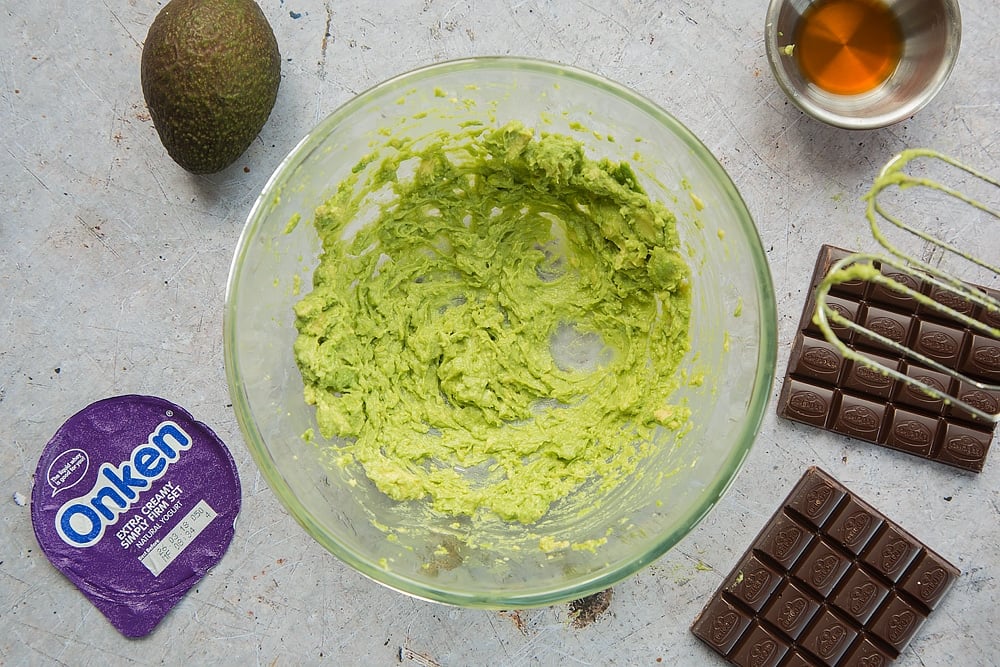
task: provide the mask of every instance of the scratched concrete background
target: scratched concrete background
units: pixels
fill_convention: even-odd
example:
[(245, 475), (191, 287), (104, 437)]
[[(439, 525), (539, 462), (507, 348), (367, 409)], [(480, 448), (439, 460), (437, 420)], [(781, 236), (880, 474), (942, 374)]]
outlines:
[[(962, 5), (965, 30), (960, 62), (942, 93), (915, 117), (883, 130), (851, 133), (809, 120), (783, 98), (767, 67), (762, 37), (766, 2), (472, 0), (376, 1), (261, 0), (282, 49), (282, 83), (276, 107), (258, 139), (235, 165), (218, 175), (192, 178), (167, 158), (145, 109), (139, 82), (139, 60), (147, 28), (162, 4), (148, 0), (0, 2), (0, 138), (0, 630), (0, 664), (235, 664), (594, 665), (717, 664), (715, 657), (687, 632), (693, 618), (806, 466), (818, 463), (961, 567), (964, 574), (898, 663), (902, 665), (990, 665), (999, 662), (1000, 451), (977, 477), (779, 420), (770, 408), (755, 447), (732, 489), (713, 513), (672, 552), (614, 588), (607, 609), (576, 624), (569, 605), (515, 612), (469, 611), (413, 600), (364, 579), (310, 541), (278, 504), (249, 459), (233, 414), (224, 375), (221, 329), (223, 291), (232, 251), (251, 203), (271, 171), (307, 130), (348, 98), (390, 76), (423, 64), (470, 55), (513, 54), (550, 59), (590, 69), (636, 89), (673, 113), (702, 139), (728, 169), (757, 221), (774, 274), (779, 310), (779, 375), (784, 368), (816, 249), (825, 242), (874, 251), (859, 200), (881, 164), (899, 149), (923, 145), (946, 151), (995, 175), (1000, 173), (1000, 17), (993, 0), (969, 0)], [(67, 417), (98, 398), (135, 392), (164, 396), (186, 407), (227, 441), (239, 465), (245, 497), (235, 539), (224, 559), (144, 641), (127, 641), (48, 563), (35, 541), (29, 519), (33, 470), (45, 443)]]

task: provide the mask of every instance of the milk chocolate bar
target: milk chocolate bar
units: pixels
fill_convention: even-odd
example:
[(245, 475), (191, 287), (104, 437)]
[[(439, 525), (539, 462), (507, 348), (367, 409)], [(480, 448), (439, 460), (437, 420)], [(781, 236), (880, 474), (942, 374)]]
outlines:
[(810, 467), (693, 623), (691, 630), (701, 640), (732, 664), (757, 667), (821, 666), (829, 667), (887, 665), (899, 656), (960, 574), (958, 569), (819, 468)]
[[(935, 398), (914, 385), (894, 379), (866, 365), (845, 358), (825, 338), (812, 319), (816, 309), (815, 290), (833, 263), (850, 253), (826, 244), (820, 251), (805, 306), (790, 356), (778, 404), (779, 416), (978, 473), (983, 467), (997, 427), (950, 402)], [(975, 332), (906, 296), (875, 283), (857, 280), (832, 286), (826, 304), (848, 319), (917, 351), (951, 369), (959, 370), (977, 381), (994, 384), (1000, 382), (1000, 340)], [(850, 348), (879, 363), (961, 399), (988, 413), (996, 413), (1000, 404), (1000, 391), (987, 391), (926, 367), (845, 326), (831, 326), (836, 336)], [(939, 290), (885, 265), (883, 273), (944, 304), (992, 326), (997, 326), (998, 315), (946, 291)]]

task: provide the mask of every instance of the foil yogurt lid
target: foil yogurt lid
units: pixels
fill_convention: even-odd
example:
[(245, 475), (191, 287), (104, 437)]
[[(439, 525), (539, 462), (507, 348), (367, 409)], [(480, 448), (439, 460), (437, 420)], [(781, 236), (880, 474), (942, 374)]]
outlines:
[(239, 477), (230, 452), (214, 432), (183, 409), (161, 398), (131, 395), (106, 399), (92, 404), (68, 419), (47, 444), (36, 468), (31, 507), (32, 524), (39, 544), (53, 565), (72, 581), (123, 635), (136, 638), (148, 634), (222, 556), (232, 539), (241, 501)]

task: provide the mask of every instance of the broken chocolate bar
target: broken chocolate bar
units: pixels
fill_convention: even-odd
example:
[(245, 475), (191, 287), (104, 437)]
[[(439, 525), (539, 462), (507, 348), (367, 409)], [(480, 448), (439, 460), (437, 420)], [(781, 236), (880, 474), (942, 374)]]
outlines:
[[(917, 386), (893, 378), (865, 364), (844, 358), (835, 346), (828, 342), (812, 319), (816, 309), (815, 290), (832, 265), (849, 251), (826, 245), (821, 249), (809, 290), (809, 294), (790, 357), (778, 404), (779, 416), (975, 472), (982, 471), (996, 427), (952, 403), (932, 396)], [(913, 349), (951, 369), (955, 369), (981, 382), (995, 384), (1000, 380), (1000, 340), (976, 333), (917, 302), (914, 298), (870, 282), (857, 280), (832, 286), (826, 303), (843, 317)], [(987, 413), (996, 413), (1000, 407), (1000, 392), (980, 388), (924, 366), (845, 326), (830, 327), (841, 341), (871, 360), (963, 400)], [(953, 294), (921, 284), (908, 274), (892, 273), (885, 267), (886, 275), (991, 326), (996, 315)]]
[(958, 577), (958, 569), (820, 469), (812, 467), (804, 475), (691, 626), (692, 633), (733, 664), (757, 667), (886, 665), (897, 658)]

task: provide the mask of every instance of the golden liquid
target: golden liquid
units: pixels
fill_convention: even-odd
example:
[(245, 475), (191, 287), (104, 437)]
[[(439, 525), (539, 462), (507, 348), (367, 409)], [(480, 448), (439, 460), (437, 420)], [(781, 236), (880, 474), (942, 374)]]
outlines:
[(833, 94), (850, 95), (863, 93), (873, 89), (883, 82), (893, 73), (901, 58), (903, 37), (900, 26), (892, 11), (881, 0), (819, 0), (808, 7), (803, 14), (795, 39), (794, 52), (803, 75), (817, 86)]

